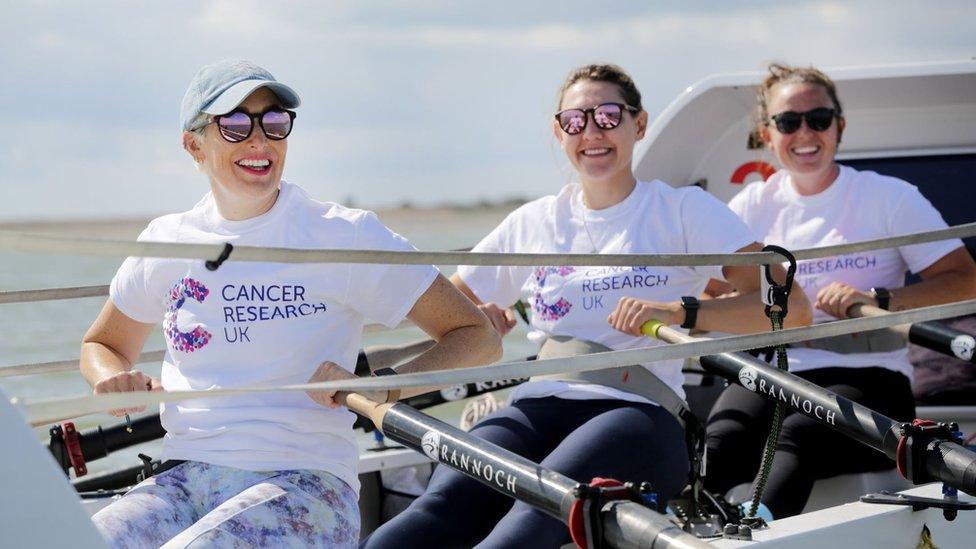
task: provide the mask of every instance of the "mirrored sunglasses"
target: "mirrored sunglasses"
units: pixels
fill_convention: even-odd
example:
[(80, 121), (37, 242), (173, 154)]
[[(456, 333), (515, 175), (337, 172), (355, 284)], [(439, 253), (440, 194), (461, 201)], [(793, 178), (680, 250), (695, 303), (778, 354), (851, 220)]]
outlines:
[(291, 133), (296, 113), (279, 107), (273, 107), (261, 113), (252, 114), (239, 109), (223, 115), (214, 116), (210, 122), (216, 123), (220, 134), (227, 142), (237, 143), (247, 140), (251, 134), (257, 121), (268, 140), (283, 140)]
[(569, 135), (576, 135), (581, 133), (585, 130), (590, 114), (596, 126), (604, 130), (609, 130), (619, 126), (625, 110), (636, 114), (640, 110), (629, 105), (617, 103), (604, 103), (588, 109), (566, 109), (555, 114), (555, 118), (561, 129)]

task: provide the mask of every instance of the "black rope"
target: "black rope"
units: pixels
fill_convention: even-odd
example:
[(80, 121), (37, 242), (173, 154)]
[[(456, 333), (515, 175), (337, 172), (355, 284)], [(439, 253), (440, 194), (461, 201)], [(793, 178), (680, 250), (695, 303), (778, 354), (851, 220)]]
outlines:
[[(786, 282), (780, 286), (773, 278), (769, 264), (763, 267), (762, 284), (762, 295), (766, 315), (770, 319), (773, 331), (782, 330), (784, 320), (788, 312), (788, 302), (796, 269), (796, 260), (792, 253), (779, 246), (767, 245), (762, 251), (771, 251), (782, 255), (788, 262)], [(753, 496), (749, 512), (742, 522), (753, 524), (763, 524), (762, 519), (757, 519), (756, 514), (771, 471), (785, 413), (785, 403), (777, 401), (774, 408), (770, 431), (764, 447), (760, 470), (754, 486)], [(785, 345), (775, 346), (778, 370), (788, 371), (788, 359)]]
[[(755, 483), (752, 501), (748, 514), (748, 518), (755, 518), (761, 498), (766, 486), (772, 467), (785, 413), (785, 404), (778, 399), (775, 405), (769, 434), (764, 447), (759, 475)], [(788, 371), (788, 361), (785, 345), (776, 346), (777, 368), (783, 371)], [(772, 311), (770, 317), (774, 331), (782, 329), (782, 319), (779, 311)]]

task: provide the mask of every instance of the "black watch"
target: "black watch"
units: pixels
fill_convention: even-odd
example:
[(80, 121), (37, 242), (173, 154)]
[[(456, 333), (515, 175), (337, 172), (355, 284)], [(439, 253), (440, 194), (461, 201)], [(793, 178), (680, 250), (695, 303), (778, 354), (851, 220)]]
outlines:
[(680, 298), (681, 302), (681, 306), (685, 312), (685, 318), (680, 327), (688, 329), (693, 329), (696, 324), (698, 311), (700, 307), (700, 302), (696, 297), (684, 296)]
[(386, 368), (381, 368), (376, 370), (372, 372), (372, 375), (377, 376), (383, 376), (396, 375), (397, 373), (393, 368), (389, 367), (384, 367)]
[(871, 293), (878, 303), (878, 307), (884, 310), (889, 310), (890, 306), (890, 302), (891, 296), (890, 292), (884, 287), (876, 287), (871, 289)]

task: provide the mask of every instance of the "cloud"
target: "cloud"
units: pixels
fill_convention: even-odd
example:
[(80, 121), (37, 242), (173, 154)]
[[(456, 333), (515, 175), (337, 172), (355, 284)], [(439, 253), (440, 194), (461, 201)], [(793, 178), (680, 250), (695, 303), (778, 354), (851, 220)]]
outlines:
[(936, 10), (925, 4), (762, 1), (681, 4), (639, 1), (614, 3), (597, 10), (586, 0), (504, 3), (481, 6), (437, 0), (410, 3), (223, 1), (115, 4), (13, 3), (0, 21), (0, 70), (14, 85), (0, 87), (0, 101), (8, 106), (0, 122), (0, 159), (6, 167), (0, 191), (0, 216), (90, 215), (179, 208), (199, 196), (199, 179), (178, 145), (177, 108), (187, 82), (199, 66), (224, 57), (249, 58), (263, 65), (304, 95), (286, 169), (289, 178), (315, 189), (314, 195), (371, 203), (500, 197), (514, 189), (530, 196), (548, 193), (565, 181), (565, 160), (554, 146), (548, 121), (559, 85), (569, 68), (591, 61), (615, 61), (629, 70), (641, 88), (648, 111), (658, 113), (688, 85), (711, 73), (759, 70), (766, 61), (777, 59), (825, 67), (969, 58), (976, 52), (975, 5), (965, 1), (941, 1)]

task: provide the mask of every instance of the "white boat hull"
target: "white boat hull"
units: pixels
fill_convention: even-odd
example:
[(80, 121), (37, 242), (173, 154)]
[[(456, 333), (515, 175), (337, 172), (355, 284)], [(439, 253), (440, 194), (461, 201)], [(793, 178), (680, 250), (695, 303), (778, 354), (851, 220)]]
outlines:
[[(752, 542), (733, 540), (717, 540), (712, 544), (717, 548), (752, 547), (802, 549), (837, 549), (875, 547), (890, 549), (913, 549), (921, 545), (923, 529), (928, 528), (933, 545), (942, 549), (971, 548), (976, 540), (976, 518), (973, 511), (962, 511), (954, 521), (947, 521), (939, 508), (913, 511), (911, 507), (855, 502), (771, 522), (769, 529), (756, 531)], [(904, 494), (941, 499), (941, 482), (905, 490)]]

